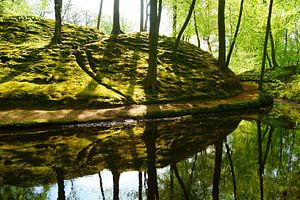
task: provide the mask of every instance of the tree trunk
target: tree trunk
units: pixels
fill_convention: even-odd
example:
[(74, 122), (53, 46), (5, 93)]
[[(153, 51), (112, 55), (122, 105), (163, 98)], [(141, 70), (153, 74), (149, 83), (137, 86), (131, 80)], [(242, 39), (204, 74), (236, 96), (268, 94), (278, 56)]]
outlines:
[(159, 0), (158, 13), (158, 33), (159, 35), (160, 24), (162, 12), (162, 0)]
[(144, 0), (140, 0), (140, 32), (143, 32), (144, 30)]
[(147, 31), (148, 29), (148, 22), (150, 14), (150, 10), (149, 12), (150, 6), (150, 0), (147, 1), (146, 12), (146, 17), (144, 27), (144, 31)]
[(195, 13), (195, 10), (193, 13), (194, 23), (195, 31), (197, 39), (197, 45), (199, 49), (201, 47), (201, 43), (198, 29), (197, 25), (197, 21)]
[(60, 44), (62, 41), (61, 30), (62, 24), (61, 26), (62, 22), (61, 14), (62, 8), (62, 0), (54, 0), (55, 17), (55, 32), (53, 37), (51, 43), (56, 44)]
[(143, 189), (143, 180), (142, 173), (140, 170), (138, 173), (139, 180), (138, 195), (138, 199), (141, 200), (142, 200), (143, 194), (142, 195)]
[(228, 157), (231, 170), (232, 179), (234, 191), (234, 199), (237, 200), (237, 189), (235, 175), (233, 162), (230, 149), (229, 145), (228, 145), (226, 141), (225, 145), (227, 154)]
[(239, 14), (238, 20), (234, 36), (233, 40), (230, 47), (229, 52), (227, 56), (226, 65), (226, 67), (228, 67), (230, 62), (231, 56), (232, 53), (235, 45), (239, 30), (242, 17), (243, 7), (244, 0), (241, 0)]
[(264, 198), (263, 183), (263, 179), (264, 169), (263, 162), (262, 145), (262, 141), (261, 126), (261, 122), (259, 121), (257, 121), (257, 125), (258, 141), (258, 156), (259, 172), (260, 188), (260, 199), (263, 200)]
[(212, 194), (213, 200), (219, 200), (219, 189), (221, 174), (222, 155), (223, 147), (223, 143), (222, 141), (218, 141), (215, 145), (215, 163), (213, 179), (213, 187)]
[(121, 0), (114, 0), (114, 6), (113, 21), (113, 28), (111, 34), (117, 34), (124, 33), (121, 31), (120, 24), (120, 20), (119, 5), (119, 1)]
[(100, 25), (102, 13), (103, 0), (100, 0), (100, 6), (97, 20), (97, 30), (100, 30)]
[(226, 65), (226, 48), (225, 31), (225, 0), (218, 0), (218, 26), (219, 44), (219, 66), (221, 69), (225, 69)]
[(158, 42), (158, 26), (157, 5), (157, 0), (150, 0), (150, 20), (149, 49), (149, 63), (148, 68), (147, 75), (145, 79), (145, 89), (153, 95), (155, 94), (158, 86), (157, 83), (157, 58), (158, 46), (157, 48)]
[(262, 63), (260, 79), (259, 84), (259, 90), (262, 90), (263, 88), (263, 80), (264, 76), (265, 66), (267, 51), (268, 37), (270, 32), (271, 22), (272, 9), (273, 5), (273, 0), (270, 0), (269, 10), (267, 24), (265, 35), (264, 47), (263, 52)]
[(172, 156), (171, 160), (171, 164), (174, 171), (175, 175), (182, 190), (184, 195), (184, 199), (187, 200), (189, 200), (189, 195), (188, 191), (185, 186), (184, 183), (179, 174), (179, 172), (177, 168), (175, 159), (174, 157), (176, 156)]
[(189, 12), (185, 21), (180, 31), (179, 32), (175, 42), (175, 44), (173, 52), (174, 57), (176, 56), (178, 49), (181, 37), (182, 37), (183, 33), (187, 26), (189, 22), (193, 12), (196, 2), (196, 0), (192, 0), (192, 3), (189, 9)]
[(172, 30), (173, 28), (172, 32), (174, 37), (176, 36), (177, 22), (177, 0), (174, 0), (173, 5), (173, 19)]
[(271, 55), (272, 63), (273, 67), (278, 67), (278, 66), (276, 58), (275, 44), (271, 29), (270, 30), (270, 34), (269, 32), (270, 36), (271, 51)]

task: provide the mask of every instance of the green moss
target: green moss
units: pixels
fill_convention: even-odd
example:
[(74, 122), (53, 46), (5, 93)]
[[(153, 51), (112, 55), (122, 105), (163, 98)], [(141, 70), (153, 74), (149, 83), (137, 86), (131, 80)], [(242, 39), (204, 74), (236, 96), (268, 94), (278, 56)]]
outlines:
[[(147, 73), (148, 61), (148, 47), (149, 39), (147, 34), (125, 34), (117, 36), (106, 36), (94, 29), (65, 24), (62, 28), (63, 44), (57, 45), (49, 45), (54, 29), (54, 21), (32, 17), (9, 16), (1, 15), (0, 24), (4, 28), (0, 30), (0, 98), (1, 108), (12, 107), (52, 108), (57, 107), (103, 107), (121, 105), (132, 103), (151, 103), (228, 97), (241, 92), (241, 85), (237, 77), (230, 70), (220, 70), (215, 59), (208, 53), (186, 42), (180, 44), (177, 57), (173, 59), (172, 52), (174, 38), (159, 37), (159, 48), (158, 55), (159, 59), (158, 72), (159, 89), (157, 97), (148, 97), (143, 86), (143, 81)], [(83, 60), (80, 66), (74, 55), (74, 51), (80, 47)]]

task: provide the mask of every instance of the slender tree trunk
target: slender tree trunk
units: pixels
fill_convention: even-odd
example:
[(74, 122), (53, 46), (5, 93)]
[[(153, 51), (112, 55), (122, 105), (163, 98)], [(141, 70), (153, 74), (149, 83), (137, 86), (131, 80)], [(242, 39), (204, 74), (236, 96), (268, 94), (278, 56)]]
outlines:
[(276, 59), (276, 55), (275, 44), (272, 32), (270, 29), (270, 37), (271, 51), (271, 55), (272, 63), (273, 67), (278, 67), (277, 61)]
[(238, 20), (236, 28), (234, 35), (234, 37), (230, 47), (229, 52), (227, 56), (226, 65), (226, 67), (228, 67), (230, 62), (231, 56), (232, 53), (235, 45), (239, 30), (241, 22), (242, 17), (243, 9), (244, 0), (241, 0), (239, 14)]
[(199, 49), (201, 47), (201, 43), (198, 29), (196, 16), (195, 13), (195, 9), (193, 13), (194, 23), (195, 31), (197, 39), (197, 45)]
[(145, 89), (153, 95), (155, 94), (158, 86), (157, 83), (157, 60), (158, 46), (157, 48), (158, 42), (158, 25), (157, 4), (157, 0), (150, 0), (150, 20), (149, 49), (149, 62), (147, 74), (145, 81)]
[(176, 36), (177, 22), (177, 0), (174, 0), (173, 5), (173, 19), (172, 30), (173, 28), (172, 32), (174, 37)]
[(113, 180), (113, 200), (119, 200), (119, 183), (120, 173), (116, 170), (112, 170)]
[(237, 189), (235, 175), (233, 162), (230, 149), (229, 144), (228, 146), (227, 141), (225, 144), (226, 150), (230, 165), (232, 177), (233, 186), (234, 190), (234, 199), (237, 200)]
[(146, 8), (146, 17), (144, 27), (144, 31), (147, 31), (148, 29), (148, 22), (150, 14), (150, 0), (148, 0)]
[(103, 1), (104, 0), (100, 0), (100, 6), (97, 20), (97, 30), (100, 30), (100, 25), (102, 13)]
[(218, 26), (219, 44), (219, 65), (221, 69), (225, 69), (226, 65), (226, 48), (225, 31), (225, 15), (224, 17), (225, 11), (225, 0), (218, 0)]
[(159, 35), (160, 26), (162, 11), (162, 0), (159, 0), (158, 11), (158, 31), (157, 29), (158, 33)]
[(187, 26), (193, 13), (194, 8), (196, 3), (196, 0), (192, 0), (192, 3), (189, 9), (189, 12), (185, 21), (180, 31), (179, 32), (175, 42), (175, 44), (173, 52), (174, 57), (176, 56), (178, 49), (181, 37), (182, 37), (183, 33)]
[(105, 200), (105, 195), (103, 187), (103, 183), (101, 173), (100, 171), (98, 174), (99, 177), (100, 187), (102, 198), (102, 200)]
[(140, 0), (140, 32), (143, 32), (144, 30), (144, 0)]
[(195, 155), (195, 156), (191, 171), (189, 183), (188, 190), (188, 194), (192, 193), (191, 192), (192, 187), (193, 177), (195, 170), (196, 163), (198, 156), (197, 152)]
[(60, 44), (62, 41), (61, 31), (62, 25), (62, 20), (61, 16), (62, 8), (62, 0), (54, 0), (55, 16), (55, 32), (53, 37), (51, 43), (56, 44)]
[(271, 22), (272, 9), (273, 5), (273, 0), (270, 0), (269, 10), (267, 24), (265, 35), (265, 38), (263, 52), (262, 63), (260, 79), (259, 84), (259, 90), (262, 90), (263, 88), (263, 81), (265, 70), (265, 66), (267, 50), (268, 38), (270, 32)]
[(258, 139), (258, 155), (259, 171), (260, 188), (260, 199), (263, 200), (264, 196), (263, 179), (264, 170), (263, 161), (262, 144), (262, 139), (261, 126), (261, 122), (259, 121), (257, 121), (257, 125)]
[(206, 41), (206, 42), (208, 46), (209, 51), (212, 55), (213, 54), (212, 49), (210, 42), (210, 37), (208, 36), (203, 39)]
[(114, 0), (114, 5), (113, 20), (113, 28), (111, 34), (117, 34), (124, 33), (121, 31), (120, 24), (120, 20), (119, 5), (120, 1), (119, 3), (120, 0)]
[(215, 163), (213, 179), (213, 187), (212, 194), (213, 200), (219, 200), (219, 189), (221, 174), (222, 155), (223, 149), (223, 143), (222, 141), (218, 141), (215, 145)]

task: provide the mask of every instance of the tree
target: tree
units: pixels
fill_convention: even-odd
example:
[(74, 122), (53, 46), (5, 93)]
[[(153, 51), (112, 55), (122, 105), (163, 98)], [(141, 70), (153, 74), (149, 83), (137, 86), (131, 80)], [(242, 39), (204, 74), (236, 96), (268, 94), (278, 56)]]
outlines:
[(55, 30), (54, 35), (52, 39), (51, 43), (56, 44), (60, 44), (62, 42), (61, 29), (62, 18), (61, 17), (62, 4), (62, 0), (54, 0), (55, 19)]
[(100, 6), (97, 20), (97, 29), (99, 30), (100, 29), (100, 25), (102, 12), (103, 0), (100, 0)]
[(144, 84), (146, 90), (147, 90), (152, 94), (154, 95), (156, 93), (158, 85), (157, 80), (157, 66), (158, 38), (159, 24), (157, 9), (157, 0), (150, 0), (150, 23), (149, 44), (149, 62), (148, 69)]
[(270, 0), (269, 9), (268, 17), (267, 22), (266, 30), (265, 34), (265, 38), (263, 52), (262, 65), (261, 70), (261, 74), (259, 84), (259, 90), (262, 90), (263, 88), (263, 81), (265, 66), (267, 51), (268, 37), (270, 32), (271, 22), (272, 9), (273, 5), (273, 0)]
[(120, 21), (119, 6), (120, 0), (114, 0), (114, 5), (113, 20), (113, 26), (111, 34), (117, 34), (124, 33), (121, 30), (120, 25)]
[(173, 49), (173, 54), (176, 55), (177, 53), (178, 48), (180, 40), (183, 34), (183, 33), (187, 26), (193, 13), (194, 8), (195, 6), (196, 0), (193, 0), (191, 6), (190, 6), (188, 14), (186, 19), (180, 31), (179, 32), (175, 42), (174, 51)]
[(218, 26), (219, 44), (219, 65), (221, 69), (225, 69), (226, 65), (226, 49), (225, 32), (225, 15), (224, 17), (225, 11), (225, 0), (218, 0)]
[(140, 0), (140, 7), (141, 5), (140, 12), (140, 32), (143, 32), (144, 30), (144, 0)]

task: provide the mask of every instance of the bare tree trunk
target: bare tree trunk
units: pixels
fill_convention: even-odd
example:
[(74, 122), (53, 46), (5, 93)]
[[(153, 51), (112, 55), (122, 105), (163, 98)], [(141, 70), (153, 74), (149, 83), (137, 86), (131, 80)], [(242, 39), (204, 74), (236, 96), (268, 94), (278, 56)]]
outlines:
[(174, 0), (173, 7), (173, 19), (172, 30), (173, 28), (172, 32), (174, 37), (176, 36), (177, 22), (177, 0)]
[(192, 193), (191, 192), (192, 185), (193, 177), (195, 170), (196, 163), (198, 156), (197, 152), (195, 155), (195, 156), (191, 171), (189, 183), (188, 190), (188, 194)]
[(275, 44), (272, 32), (270, 29), (270, 37), (271, 51), (271, 55), (272, 63), (273, 67), (278, 67), (277, 61), (276, 59), (276, 55)]
[(213, 179), (213, 187), (212, 194), (213, 200), (219, 200), (219, 189), (221, 174), (222, 155), (223, 149), (223, 143), (222, 141), (218, 141), (215, 145), (215, 163)]
[(121, 0), (114, 0), (114, 5), (113, 20), (113, 28), (111, 34), (117, 34), (124, 33), (121, 31), (120, 24), (120, 20), (119, 5), (119, 1)]
[(243, 7), (244, 0), (241, 0), (239, 14), (238, 21), (235, 32), (233, 40), (230, 47), (229, 52), (227, 56), (226, 65), (228, 67), (230, 62), (231, 56), (232, 53), (235, 45), (239, 30), (241, 22), (242, 17)]
[(218, 0), (218, 26), (219, 44), (219, 65), (221, 69), (225, 69), (226, 65), (226, 48), (225, 31), (225, 15), (224, 17), (225, 11), (225, 0)]
[(158, 25), (157, 4), (157, 0), (150, 0), (150, 20), (149, 49), (149, 62), (147, 74), (144, 84), (145, 84), (145, 89), (153, 95), (155, 94), (158, 86), (157, 81), (157, 66), (158, 40)]
[(100, 0), (100, 6), (97, 20), (97, 30), (100, 30), (100, 25), (102, 13), (103, 0)]
[(158, 33), (159, 35), (160, 24), (162, 12), (162, 0), (159, 0), (158, 13)]
[(267, 50), (268, 38), (270, 32), (271, 22), (272, 9), (273, 5), (273, 0), (270, 0), (269, 10), (267, 24), (265, 35), (264, 47), (263, 52), (262, 63), (260, 79), (259, 84), (259, 90), (262, 90), (263, 88), (263, 81), (265, 70), (265, 66)]
[(144, 27), (144, 31), (147, 31), (148, 29), (148, 22), (150, 14), (150, 0), (148, 0), (146, 8), (146, 17)]
[(170, 168), (170, 192), (169, 199), (172, 200), (174, 199), (174, 178), (173, 171), (174, 171), (171, 163)]
[(51, 43), (55, 44), (59, 44), (62, 43), (62, 38), (61, 34), (62, 22), (61, 16), (62, 4), (62, 0), (54, 0), (55, 16), (55, 32), (53, 37)]
[(144, 30), (144, 0), (140, 0), (140, 32), (143, 32)]
[(194, 23), (195, 31), (197, 39), (197, 45), (199, 49), (201, 47), (201, 43), (198, 29), (196, 15), (195, 14), (195, 10), (193, 13)]
[(179, 32), (175, 42), (175, 44), (173, 52), (174, 57), (176, 56), (178, 49), (181, 37), (182, 37), (183, 33), (187, 26), (189, 22), (193, 12), (196, 2), (196, 0), (192, 0), (192, 3), (189, 9), (189, 12), (185, 21), (180, 31)]

